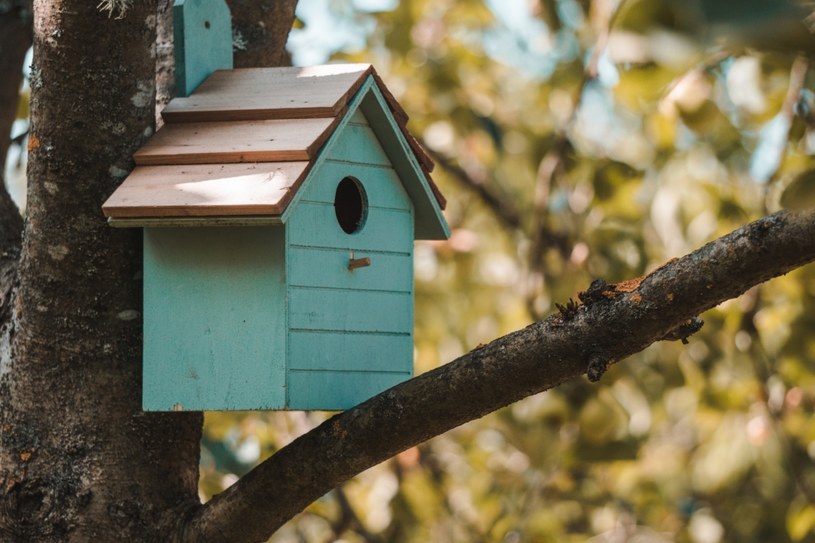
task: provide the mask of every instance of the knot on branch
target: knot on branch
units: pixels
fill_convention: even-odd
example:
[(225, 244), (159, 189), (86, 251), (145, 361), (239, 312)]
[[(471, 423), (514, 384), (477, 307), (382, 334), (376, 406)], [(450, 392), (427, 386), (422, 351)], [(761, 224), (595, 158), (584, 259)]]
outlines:
[(697, 332), (702, 328), (704, 321), (696, 316), (683, 322), (671, 329), (658, 340), (675, 341), (680, 341), (684, 344), (689, 344), (688, 337), (689, 337)]
[(610, 363), (610, 359), (597, 355), (591, 357), (588, 364), (586, 373), (589, 381), (595, 383), (599, 381), (608, 368)]

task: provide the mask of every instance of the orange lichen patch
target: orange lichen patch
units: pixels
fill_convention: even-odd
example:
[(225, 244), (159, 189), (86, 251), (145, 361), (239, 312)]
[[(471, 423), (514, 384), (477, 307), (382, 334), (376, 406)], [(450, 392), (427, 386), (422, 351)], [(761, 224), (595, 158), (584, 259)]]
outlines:
[(613, 285), (614, 289), (618, 292), (626, 293), (631, 292), (637, 289), (640, 285), (644, 277), (641, 276), (636, 278), (620, 282)]
[(40, 141), (34, 133), (30, 133), (29, 136), (27, 147), (28, 152), (38, 149), (40, 146)]
[(21, 461), (25, 462), (29, 461), (32, 455), (32, 451), (21, 451), (19, 455)]
[(635, 304), (639, 304), (642, 300), (642, 299), (641, 295), (634, 293), (636, 294), (634, 294), (630, 296), (630, 301)]

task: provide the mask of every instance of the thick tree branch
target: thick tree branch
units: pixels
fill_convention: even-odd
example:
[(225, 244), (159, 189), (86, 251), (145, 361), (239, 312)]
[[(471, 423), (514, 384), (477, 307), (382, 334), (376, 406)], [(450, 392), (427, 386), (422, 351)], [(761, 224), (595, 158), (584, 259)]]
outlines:
[(179, 535), (185, 541), (262, 541), (313, 501), (352, 476), (412, 446), (525, 397), (550, 388), (585, 373), (588, 365), (606, 365), (623, 359), (664, 338), (680, 339), (677, 329), (702, 312), (745, 292), (751, 287), (815, 260), (815, 210), (801, 213), (780, 212), (750, 224), (679, 259), (672, 260), (645, 277), (615, 285), (597, 282), (580, 297), (584, 303), (496, 340), (444, 366), (399, 385), (330, 420), (290, 444), (212, 500), (192, 513)]

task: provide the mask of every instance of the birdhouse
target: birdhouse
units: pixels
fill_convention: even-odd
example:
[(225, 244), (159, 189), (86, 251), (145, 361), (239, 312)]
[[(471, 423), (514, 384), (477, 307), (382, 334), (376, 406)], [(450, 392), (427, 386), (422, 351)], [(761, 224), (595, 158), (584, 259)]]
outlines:
[(407, 117), (371, 66), (356, 64), (298, 68), (216, 70), (189, 96), (173, 99), (162, 113), (165, 124), (133, 155), (137, 166), (102, 207), (112, 226), (143, 228), (144, 257), (143, 366), (143, 406), (145, 410), (346, 409), (412, 376), (413, 356), (413, 239), (446, 239), (450, 233), (442, 213), (445, 201), (428, 175), (433, 163), (406, 129)]

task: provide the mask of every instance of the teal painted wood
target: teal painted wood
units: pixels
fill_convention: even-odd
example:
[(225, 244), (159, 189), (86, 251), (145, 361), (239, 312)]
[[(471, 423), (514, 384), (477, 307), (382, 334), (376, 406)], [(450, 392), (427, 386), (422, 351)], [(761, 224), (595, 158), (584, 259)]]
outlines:
[(174, 410), (279, 409), (285, 407), (285, 381), (286, 331), (284, 235), (282, 226), (236, 228), (145, 228), (144, 233), (144, 354), (143, 405), (145, 410)]
[(298, 203), (303, 197), (309, 184), (316, 178), (316, 174), (327, 160), (330, 150), (342, 137), (345, 127), (349, 125), (355, 113), (359, 108), (363, 100), (369, 93), (375, 83), (372, 77), (368, 77), (362, 84), (357, 92), (351, 99), (346, 107), (347, 113), (343, 115), (334, 131), (322, 148), (313, 164), (310, 172), (304, 180), (300, 190), (297, 191), (281, 217), (283, 223), (287, 225), (289, 218), (298, 207)]
[[(371, 266), (356, 269), (352, 271), (348, 269), (349, 251), (344, 249), (326, 249), (295, 246), (289, 248), (287, 258), (291, 286), (322, 287), (353, 290), (372, 290), (393, 291), (409, 293), (413, 291), (412, 257), (408, 254), (366, 253), (371, 259)], [(362, 251), (359, 256), (363, 256)]]
[(416, 239), (447, 239), (450, 235), (450, 230), (437, 201), (426, 181), (423, 172), (402, 133), (389, 111), (387, 104), (376, 86), (372, 86), (364, 96), (359, 105), (378, 140), (399, 176), (414, 206)]
[(391, 166), (391, 162), (380, 144), (371, 128), (357, 124), (351, 123), (345, 127), (340, 138), (327, 152), (327, 159), (342, 160), (374, 165)]
[(345, 176), (356, 177), (365, 188), (367, 195), (369, 207), (375, 207), (406, 210), (412, 210), (410, 200), (394, 170), (389, 167), (350, 163), (345, 161), (327, 160), (322, 166), (319, 173), (320, 182), (309, 184), (304, 190), (303, 201), (328, 203), (333, 205), (335, 196), (336, 186)]
[[(321, 152), (322, 158), (312, 170), (299, 193), (300, 199), (291, 204), (291, 215), (285, 218), (287, 231), (287, 264), (289, 276), (289, 343), (288, 404), (291, 409), (346, 409), (411, 376), (413, 365), (413, 205), (390, 161), (358, 107), (371, 82), (350, 102), (349, 113)], [(334, 203), (337, 184), (347, 176), (356, 178), (364, 187), (368, 204), (365, 224), (359, 232), (349, 234), (341, 229), (336, 218)], [(370, 257), (371, 266), (348, 271), (348, 263), (352, 250), (355, 258)]]
[(411, 334), (397, 335), (353, 334), (317, 332), (293, 331), (290, 335), (289, 349), (291, 360), (290, 370), (328, 370), (354, 372), (369, 371), (411, 373), (413, 364), (412, 357), (406, 357), (397, 361), (393, 359), (392, 353), (413, 352), (413, 339)]
[(314, 330), (360, 332), (412, 333), (413, 326), (411, 293), (397, 293), (374, 291), (359, 291), (292, 287), (289, 291), (289, 330)]
[(289, 383), (291, 402), (290, 409), (317, 410), (343, 410), (348, 409), (368, 399), (372, 396), (410, 378), (410, 374), (366, 372), (304, 371), (291, 371), (289, 377)]
[(224, 0), (174, 0), (173, 12), (176, 85), (176, 96), (186, 97), (213, 72), (218, 69), (231, 69), (233, 65), (232, 34), (230, 10)]
[(337, 221), (334, 206), (329, 204), (306, 202), (301, 201), (287, 223), (288, 241), (289, 245), (312, 246), (349, 249), (360, 253), (357, 258), (365, 256), (363, 251), (380, 251), (412, 254), (413, 240), (412, 231), (405, 228), (413, 226), (411, 213), (397, 210), (378, 208), (369, 208), (365, 224), (359, 232), (349, 235), (342, 230)]
[(350, 117), (349, 122), (353, 124), (358, 124), (364, 126), (369, 126), (368, 122), (361, 110), (357, 109), (351, 113)]

